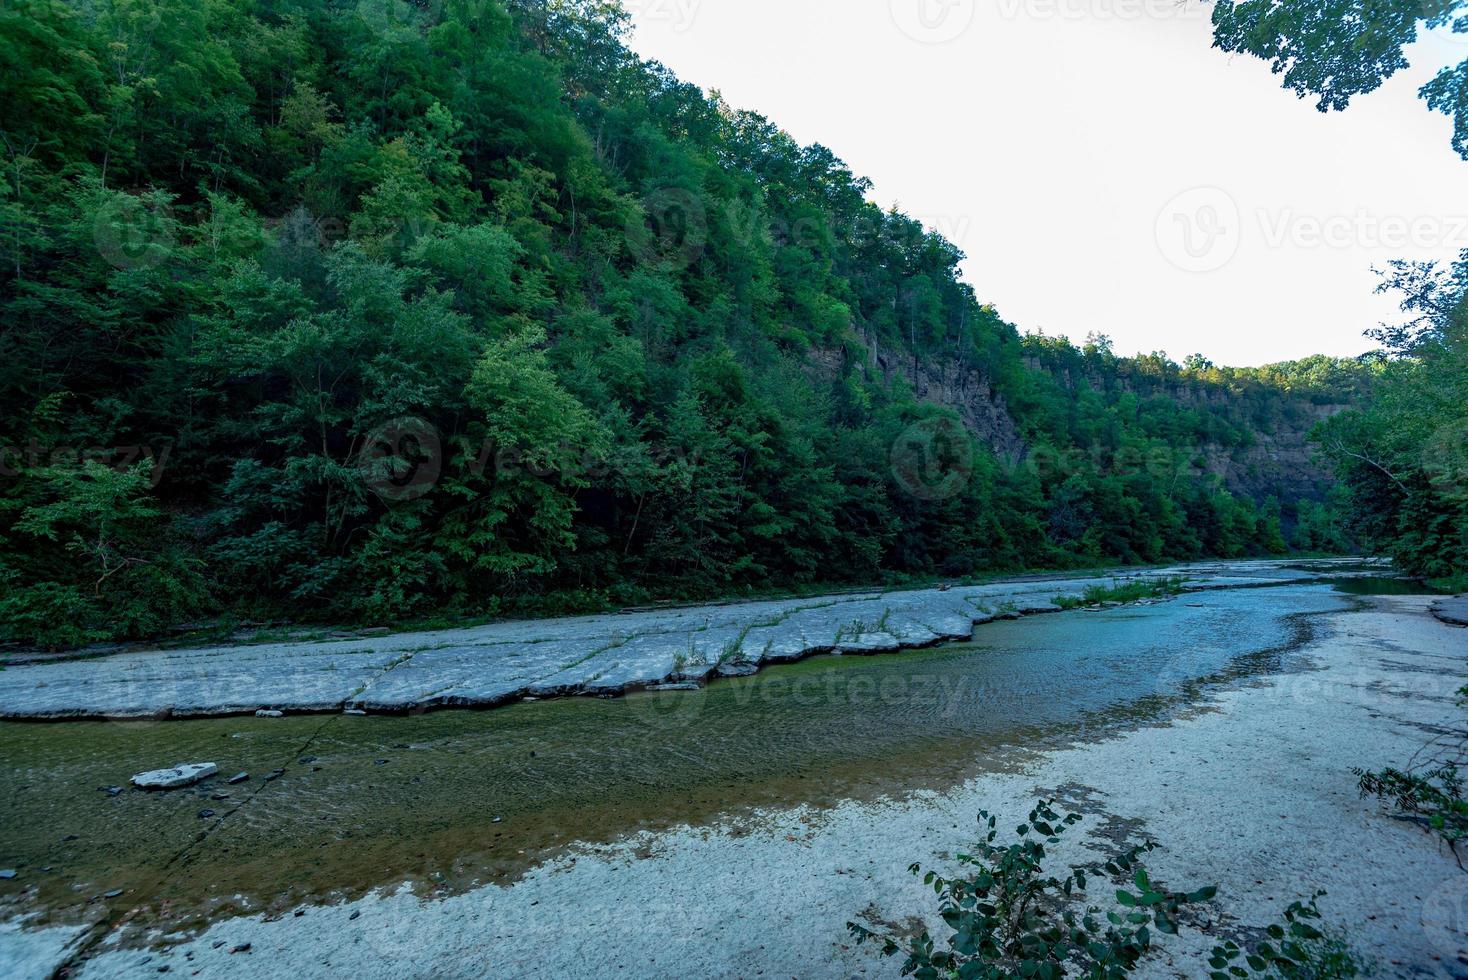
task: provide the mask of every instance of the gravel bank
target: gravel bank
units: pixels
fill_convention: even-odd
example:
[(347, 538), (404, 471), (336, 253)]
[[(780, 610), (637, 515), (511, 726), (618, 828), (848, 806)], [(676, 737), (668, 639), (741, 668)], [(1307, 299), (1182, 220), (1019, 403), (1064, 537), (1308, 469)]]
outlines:
[[(848, 804), (820, 813), (801, 808), (765, 812), (754, 822), (649, 835), (547, 864), (510, 887), (490, 887), (438, 901), (424, 901), (406, 889), (343, 906), (305, 909), (301, 917), (231, 919), (164, 953), (101, 949), (79, 974), (89, 980), (151, 976), (161, 967), (207, 977), (363, 978), (606, 976), (646, 977), (895, 976), (892, 964), (850, 947), (842, 925), (850, 917), (909, 924), (931, 907), (932, 894), (904, 872), (911, 860), (941, 865), (969, 839), (975, 813), (984, 807), (1018, 820), (1037, 793), (1054, 794), (1086, 814), (1084, 849), (1097, 854), (1150, 835), (1167, 845), (1149, 861), (1155, 879), (1177, 887), (1217, 882), (1221, 895), (1205, 918), (1215, 936), (1269, 920), (1291, 901), (1325, 887), (1327, 917), (1349, 927), (1356, 942), (1379, 959), (1385, 976), (1468, 976), (1468, 875), (1427, 835), (1384, 814), (1377, 802), (1358, 799), (1349, 769), (1403, 762), (1442, 723), (1459, 716), (1451, 694), (1461, 684), (1468, 647), (1459, 631), (1432, 618), (1429, 599), (1394, 597), (1365, 600), (1368, 610), (1318, 616), (1319, 636), (1302, 654), (1312, 668), (1217, 694), (1208, 705), (1169, 725), (1049, 753), (1014, 773), (982, 777), (951, 791), (880, 804)], [(1154, 976), (1201, 976), (1199, 953), (1213, 937), (1185, 936), (1149, 966)]]

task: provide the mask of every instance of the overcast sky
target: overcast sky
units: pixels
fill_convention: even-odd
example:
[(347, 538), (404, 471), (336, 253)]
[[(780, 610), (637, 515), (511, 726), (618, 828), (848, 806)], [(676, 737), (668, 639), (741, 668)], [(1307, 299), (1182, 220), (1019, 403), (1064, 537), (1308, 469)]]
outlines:
[(1355, 355), (1371, 346), (1361, 334), (1394, 311), (1391, 301), (1374, 295), (1373, 267), (1393, 257), (1450, 257), (1468, 245), (1468, 166), (1449, 147), (1450, 123), (1416, 99), (1416, 90), (1439, 66), (1468, 57), (1468, 38), (1432, 37), (1412, 49), (1413, 68), (1343, 113), (1324, 115), (1282, 88), (1265, 63), (1212, 50), (1208, 8), (1198, 0), (737, 0), (626, 0), (635, 22), (634, 49), (739, 107), (761, 112), (803, 142), (822, 142), (875, 184), (873, 199), (922, 219), (964, 248), (966, 279), (1020, 329), (1083, 338), (1092, 330), (1113, 336), (1119, 352), (1164, 350), (1178, 359), (1197, 351), (1220, 363), (1252, 365), (1318, 353)]

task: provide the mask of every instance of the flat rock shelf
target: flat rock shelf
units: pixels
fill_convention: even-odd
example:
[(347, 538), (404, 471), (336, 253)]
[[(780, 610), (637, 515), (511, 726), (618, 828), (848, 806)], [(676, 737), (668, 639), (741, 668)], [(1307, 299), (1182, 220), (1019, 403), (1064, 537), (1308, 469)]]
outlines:
[(497, 623), (473, 628), (334, 641), (126, 651), (98, 657), (14, 665), (0, 673), (0, 718), (11, 720), (106, 719), (226, 716), (260, 712), (313, 713), (341, 712), (402, 713), (447, 708), (487, 708), (530, 698), (616, 695), (666, 684), (701, 684), (720, 676), (746, 676), (764, 664), (788, 662), (831, 651), (860, 654), (919, 648), (971, 637), (975, 626), (1001, 618), (1057, 611), (1056, 598), (1080, 598), (1088, 588), (1128, 581), (1186, 577), (1191, 589), (1283, 584), (1353, 574), (1378, 574), (1383, 567), (1332, 561), (1298, 565), (1270, 561), (1188, 565), (1099, 577), (1039, 579), (960, 587), (716, 605), (551, 620)]
[(1455, 597), (1440, 599), (1432, 606), (1432, 614), (1441, 621), (1450, 625), (1468, 627), (1468, 595), (1460, 595)]

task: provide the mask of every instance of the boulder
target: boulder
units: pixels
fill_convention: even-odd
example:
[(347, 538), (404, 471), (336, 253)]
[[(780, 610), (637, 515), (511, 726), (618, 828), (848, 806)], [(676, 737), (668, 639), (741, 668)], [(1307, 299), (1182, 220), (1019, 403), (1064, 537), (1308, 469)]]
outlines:
[(189, 786), (218, 773), (218, 766), (213, 763), (194, 763), (192, 764), (179, 764), (174, 767), (141, 773), (132, 777), (132, 783), (140, 789), (151, 790), (169, 790)]

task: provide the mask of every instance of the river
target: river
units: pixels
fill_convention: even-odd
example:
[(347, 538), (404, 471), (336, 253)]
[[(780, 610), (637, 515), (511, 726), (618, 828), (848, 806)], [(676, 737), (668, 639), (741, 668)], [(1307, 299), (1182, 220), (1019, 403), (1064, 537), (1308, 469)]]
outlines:
[[(320, 716), (110, 722), (0, 723), (0, 866), (18, 871), (0, 890), (8, 915), (29, 917), (28, 926), (114, 921), (126, 909), (125, 943), (192, 934), (236, 914), (277, 916), (408, 882), (421, 894), (442, 896), (512, 881), (551, 858), (643, 831), (753, 820), (761, 808), (835, 805), (949, 788), (982, 773), (1011, 771), (1043, 751), (1161, 722), (1186, 712), (1209, 690), (1295, 669), (1294, 654), (1311, 639), (1314, 619), (1350, 608), (1353, 594), (1415, 591), (1393, 580), (1356, 578), (1189, 593), (1169, 601), (1037, 616), (980, 625), (971, 641), (874, 656), (819, 656), (688, 692), (638, 693), (616, 699), (548, 699), (486, 711), (448, 711), (392, 717)], [(196, 759), (215, 761), (221, 776), (186, 790), (150, 794), (127, 788), (131, 773)], [(235, 786), (225, 780), (238, 771), (251, 777)]]

